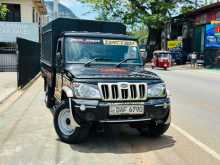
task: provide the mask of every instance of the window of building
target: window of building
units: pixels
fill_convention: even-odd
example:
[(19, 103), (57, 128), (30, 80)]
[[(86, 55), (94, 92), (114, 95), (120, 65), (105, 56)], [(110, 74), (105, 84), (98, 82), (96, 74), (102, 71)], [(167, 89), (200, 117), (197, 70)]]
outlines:
[(12, 22), (21, 22), (21, 15), (20, 4), (4, 4), (8, 7), (7, 8), (9, 11), (6, 16), (6, 17), (5, 21)]
[(35, 18), (35, 8), (33, 6), (32, 11), (32, 19), (33, 23), (34, 23), (36, 19)]
[(36, 13), (36, 21), (34, 22), (38, 22), (39, 20), (39, 16), (37, 12)]

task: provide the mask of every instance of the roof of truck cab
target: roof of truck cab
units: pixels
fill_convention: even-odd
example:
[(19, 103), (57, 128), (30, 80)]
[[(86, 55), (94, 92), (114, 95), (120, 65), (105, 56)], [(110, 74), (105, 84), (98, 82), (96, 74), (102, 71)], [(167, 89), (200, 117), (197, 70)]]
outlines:
[(62, 33), (62, 35), (67, 36), (83, 37), (99, 38), (103, 38), (116, 39), (133, 40), (137, 40), (137, 38), (135, 37), (130, 36), (122, 34), (105, 33), (93, 32), (81, 32), (69, 31), (71, 32), (66, 32)]

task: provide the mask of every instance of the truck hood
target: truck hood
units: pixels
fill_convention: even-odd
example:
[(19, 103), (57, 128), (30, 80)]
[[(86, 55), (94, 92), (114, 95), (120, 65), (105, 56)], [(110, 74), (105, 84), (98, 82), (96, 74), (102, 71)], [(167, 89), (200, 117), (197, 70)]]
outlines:
[(70, 65), (66, 66), (65, 70), (70, 73), (71, 73), (74, 78), (81, 79), (119, 79), (117, 78), (124, 79), (133, 79), (131, 78), (140, 79), (160, 79), (157, 75), (152, 72), (145, 70), (144, 69), (144, 68), (139, 66), (133, 67), (123, 67), (117, 68), (113, 66), (109, 66), (97, 65), (86, 67), (84, 65), (80, 64), (73, 64), (75, 65)]

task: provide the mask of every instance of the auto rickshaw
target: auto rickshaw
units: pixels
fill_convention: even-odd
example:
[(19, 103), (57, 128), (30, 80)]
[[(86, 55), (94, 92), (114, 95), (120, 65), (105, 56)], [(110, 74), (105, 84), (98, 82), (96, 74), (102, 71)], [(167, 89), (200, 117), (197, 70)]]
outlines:
[(152, 66), (151, 64), (152, 68), (158, 67), (159, 68), (164, 68), (162, 69), (167, 70), (167, 68), (171, 67), (172, 63), (171, 53), (170, 51), (159, 50), (155, 51), (153, 53)]

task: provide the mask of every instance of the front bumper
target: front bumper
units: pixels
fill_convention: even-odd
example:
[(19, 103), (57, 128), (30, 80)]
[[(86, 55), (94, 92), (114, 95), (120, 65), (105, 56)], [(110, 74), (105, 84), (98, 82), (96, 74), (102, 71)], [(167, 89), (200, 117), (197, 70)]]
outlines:
[[(170, 101), (169, 97), (164, 99), (151, 99), (145, 102), (140, 102), (145, 105), (144, 106), (144, 114), (142, 115), (137, 115), (115, 116), (110, 116), (109, 113), (109, 107), (112, 102), (108, 102), (93, 100), (88, 100), (72, 99), (72, 104), (73, 112), (74, 116), (78, 118), (81, 121), (90, 122), (111, 123), (127, 123), (138, 122), (155, 121), (159, 123), (167, 123), (168, 125), (170, 118)], [(127, 101), (126, 104), (130, 104)]]

